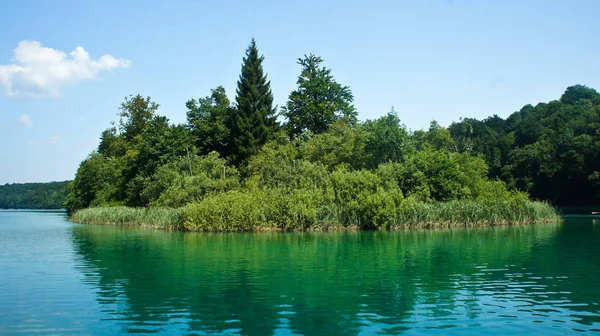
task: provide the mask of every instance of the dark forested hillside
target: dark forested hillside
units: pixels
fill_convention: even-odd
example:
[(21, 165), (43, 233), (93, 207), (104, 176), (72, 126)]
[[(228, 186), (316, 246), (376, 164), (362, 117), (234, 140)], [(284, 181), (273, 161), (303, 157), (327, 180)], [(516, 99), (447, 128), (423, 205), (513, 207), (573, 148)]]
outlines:
[(511, 187), (527, 192), (533, 197), (546, 200), (559, 205), (586, 205), (597, 204), (600, 200), (600, 94), (595, 90), (582, 85), (568, 87), (559, 100), (525, 106), (505, 119), (495, 116), (483, 120), (465, 119), (451, 125), (449, 129), (457, 151), (483, 157), (490, 168), (489, 177), (502, 179)]
[(5, 209), (59, 209), (64, 208), (67, 186), (71, 181), (64, 181), (60, 182), (38, 183), (10, 184), (0, 185), (0, 208)]

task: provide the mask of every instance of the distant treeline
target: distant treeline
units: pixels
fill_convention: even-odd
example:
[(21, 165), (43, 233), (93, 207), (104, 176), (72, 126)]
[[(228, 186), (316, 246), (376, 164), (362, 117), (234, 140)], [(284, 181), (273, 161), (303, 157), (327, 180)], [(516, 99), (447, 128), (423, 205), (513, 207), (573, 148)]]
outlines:
[(595, 90), (582, 85), (576, 85), (567, 88), (559, 100), (525, 106), (520, 110), (503, 119), (495, 115), (484, 120), (464, 119), (449, 126), (450, 138), (448, 149), (461, 153), (465, 153), (483, 158), (489, 167), (488, 176), (493, 179), (499, 179), (505, 182), (509, 188), (521, 190), (528, 193), (535, 198), (547, 200), (556, 205), (597, 205), (600, 201), (600, 94)]
[(409, 214), (432, 203), (460, 201), (464, 204), (481, 204), (481, 211), (493, 210), (499, 202), (509, 202), (513, 211), (491, 221), (509, 221), (525, 213), (529, 196), (557, 203), (590, 203), (600, 200), (599, 146), (600, 142), (600, 96), (595, 90), (579, 85), (569, 87), (559, 100), (533, 107), (528, 105), (505, 120), (495, 115), (485, 120), (465, 119), (446, 128), (433, 121), (428, 130), (409, 131), (394, 110), (374, 120), (359, 121), (350, 88), (337, 82), (321, 58), (311, 54), (298, 59), (300, 70), (296, 89), (290, 93), (286, 104), (277, 112), (269, 82), (263, 70), (263, 60), (253, 39), (243, 59), (234, 102), (230, 101), (222, 85), (215, 88), (204, 98), (189, 100), (186, 104), (187, 124), (171, 124), (167, 118), (156, 114), (160, 106), (148, 97), (130, 96), (121, 104), (118, 124), (101, 133), (99, 147), (81, 163), (67, 198), (67, 208), (71, 211), (87, 207), (112, 206), (185, 208), (188, 226), (219, 230), (241, 221), (253, 221), (292, 230), (324, 222), (372, 227), (393, 225)]
[(66, 192), (68, 184), (72, 181), (63, 181), (61, 182), (38, 183), (10, 184), (0, 185), (0, 209), (60, 209), (65, 208)]

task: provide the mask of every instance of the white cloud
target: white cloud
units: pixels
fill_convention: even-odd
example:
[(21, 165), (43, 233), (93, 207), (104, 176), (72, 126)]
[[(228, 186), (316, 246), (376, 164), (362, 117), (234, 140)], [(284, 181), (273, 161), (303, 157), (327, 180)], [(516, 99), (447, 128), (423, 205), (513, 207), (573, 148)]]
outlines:
[(59, 141), (60, 137), (55, 135), (50, 138), (36, 141), (30, 141), (26, 142), (29, 144), (36, 145), (44, 145), (55, 144)]
[(19, 121), (21, 122), (28, 127), (32, 126), (33, 124), (33, 123), (27, 114), (21, 114), (23, 115), (19, 116)]
[(39, 41), (20, 41), (14, 51), (12, 64), (0, 65), (0, 85), (7, 96), (21, 96), (58, 95), (59, 89), (67, 85), (71, 85), (81, 81), (95, 78), (100, 72), (112, 70), (118, 68), (127, 68), (131, 65), (131, 61), (123, 59), (117, 59), (111, 55), (107, 54), (93, 60), (84, 48), (77, 47), (67, 55), (65, 52), (43, 46)]

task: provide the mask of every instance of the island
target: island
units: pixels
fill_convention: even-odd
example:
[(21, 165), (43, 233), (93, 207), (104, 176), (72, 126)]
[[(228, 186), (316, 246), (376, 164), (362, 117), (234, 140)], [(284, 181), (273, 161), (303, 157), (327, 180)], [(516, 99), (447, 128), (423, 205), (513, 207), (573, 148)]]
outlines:
[(164, 116), (158, 115), (159, 104), (141, 95), (130, 95), (120, 106), (118, 123), (101, 133), (99, 146), (81, 164), (67, 194), (66, 207), (73, 221), (80, 223), (128, 225), (175, 230), (223, 232), (382, 229), (405, 229), (474, 226), (512, 225), (560, 221), (555, 204), (593, 204), (600, 200), (597, 146), (600, 142), (600, 93), (583, 85), (569, 86), (559, 100), (525, 106), (505, 119), (495, 115), (483, 120), (465, 118), (444, 128), (433, 120), (428, 130), (407, 130), (395, 109), (374, 120), (359, 120), (350, 88), (337, 82), (320, 57), (310, 54), (299, 58), (300, 74), (285, 106), (278, 109), (273, 103), (273, 94), (256, 43), (253, 39), (244, 55), (234, 102), (230, 101), (223, 87), (218, 85), (207, 97), (186, 101), (187, 124), (173, 124)]

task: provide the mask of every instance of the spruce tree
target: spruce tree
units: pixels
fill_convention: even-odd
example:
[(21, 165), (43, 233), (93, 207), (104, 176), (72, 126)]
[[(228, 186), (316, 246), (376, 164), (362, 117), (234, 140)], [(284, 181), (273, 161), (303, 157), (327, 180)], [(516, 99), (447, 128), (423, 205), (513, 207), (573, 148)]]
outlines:
[(255, 41), (253, 38), (246, 51), (246, 55), (243, 59), (241, 73), (237, 82), (236, 99), (236, 107), (232, 112), (230, 120), (232, 155), (232, 160), (236, 165), (245, 164), (248, 158), (257, 152), (259, 148), (272, 138), (279, 126), (276, 120), (276, 112), (273, 106), (273, 96), (270, 85), (262, 66), (263, 56), (259, 56)]

